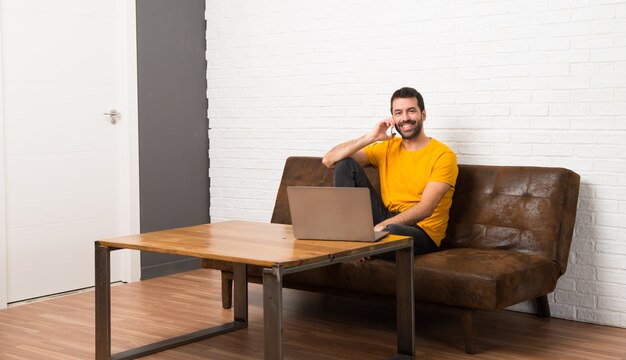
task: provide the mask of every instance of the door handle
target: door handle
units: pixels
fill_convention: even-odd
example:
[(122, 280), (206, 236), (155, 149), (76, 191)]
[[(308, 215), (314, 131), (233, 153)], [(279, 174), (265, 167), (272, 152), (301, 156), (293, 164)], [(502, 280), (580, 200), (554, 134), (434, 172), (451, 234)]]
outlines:
[(113, 109), (108, 112), (103, 114), (106, 115), (110, 116), (110, 120), (111, 124), (115, 125), (119, 120), (121, 117), (121, 113), (114, 109)]

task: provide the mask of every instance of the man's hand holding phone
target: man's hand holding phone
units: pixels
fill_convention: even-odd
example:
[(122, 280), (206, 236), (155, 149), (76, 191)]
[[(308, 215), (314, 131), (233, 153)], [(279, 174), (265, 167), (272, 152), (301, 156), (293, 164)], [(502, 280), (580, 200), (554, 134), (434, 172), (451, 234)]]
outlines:
[(395, 135), (395, 123), (392, 118), (388, 118), (382, 120), (377, 123), (371, 133), (372, 138), (376, 141), (384, 141), (392, 139)]

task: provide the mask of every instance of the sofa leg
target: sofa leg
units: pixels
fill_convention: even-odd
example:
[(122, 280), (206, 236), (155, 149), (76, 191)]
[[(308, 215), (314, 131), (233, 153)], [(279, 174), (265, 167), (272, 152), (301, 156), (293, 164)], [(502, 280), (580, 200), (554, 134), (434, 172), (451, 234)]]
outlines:
[(476, 327), (475, 318), (476, 310), (466, 310), (462, 316), (464, 331), (465, 352), (468, 354), (476, 354), (476, 346), (475, 342), (476, 336)]
[(544, 295), (537, 298), (536, 297), (537, 312), (539, 317), (542, 318), (548, 318), (551, 316), (547, 295)]
[(233, 283), (232, 274), (222, 271), (221, 275), (222, 299), (222, 307), (225, 309), (229, 309), (232, 307), (233, 287)]

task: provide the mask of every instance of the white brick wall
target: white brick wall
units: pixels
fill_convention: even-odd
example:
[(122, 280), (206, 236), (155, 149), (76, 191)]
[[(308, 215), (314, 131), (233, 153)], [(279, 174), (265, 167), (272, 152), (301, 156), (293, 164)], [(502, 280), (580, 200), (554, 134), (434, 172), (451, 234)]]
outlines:
[(553, 316), (626, 328), (626, 0), (541, 0), (519, 1), (448, 0), (416, 1), (404, 0), (318, 1), (312, 2), (269, 0), (261, 2), (207, 0), (207, 39), (211, 197), (211, 214), (213, 221), (238, 218), (269, 221), (285, 157), (293, 155), (321, 156), (333, 145), (368, 131), (377, 119), (389, 116), (389, 97), (398, 87), (411, 86), (423, 92), (429, 117), (425, 125), (427, 134), (443, 141), (456, 150), (460, 163), (504, 165), (511, 164), (567, 167), (579, 173), (582, 181), (576, 230), (568, 269), (550, 299)]

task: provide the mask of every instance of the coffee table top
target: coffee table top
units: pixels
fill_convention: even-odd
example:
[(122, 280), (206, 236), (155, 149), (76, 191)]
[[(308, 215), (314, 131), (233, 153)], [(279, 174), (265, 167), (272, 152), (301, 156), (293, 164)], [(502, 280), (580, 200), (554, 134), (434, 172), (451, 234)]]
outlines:
[(287, 267), (309, 264), (334, 257), (347, 256), (369, 251), (393, 247), (410, 243), (410, 238), (405, 236), (389, 235), (376, 242), (359, 242), (308, 240), (295, 240), (291, 225), (276, 224), (237, 220), (231, 221), (200, 225), (119, 237), (97, 241), (100, 245), (112, 248), (131, 249), (190, 256), (267, 267), (277, 264)]

